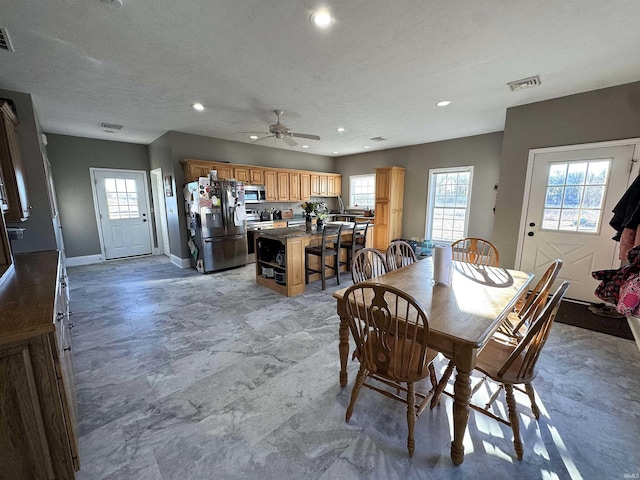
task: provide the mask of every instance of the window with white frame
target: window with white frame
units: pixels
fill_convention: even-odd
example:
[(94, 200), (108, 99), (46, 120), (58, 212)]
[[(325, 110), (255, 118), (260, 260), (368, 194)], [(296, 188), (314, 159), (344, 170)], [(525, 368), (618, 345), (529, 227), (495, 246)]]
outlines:
[(473, 173), (473, 166), (461, 167), (434, 169), (429, 170), (429, 185), (428, 216), (426, 237), (433, 241), (453, 242), (458, 239), (466, 237), (468, 224)]
[(350, 208), (375, 208), (375, 174), (368, 174), (366, 175), (353, 175), (349, 177), (350, 181), (350, 197), (349, 204)]

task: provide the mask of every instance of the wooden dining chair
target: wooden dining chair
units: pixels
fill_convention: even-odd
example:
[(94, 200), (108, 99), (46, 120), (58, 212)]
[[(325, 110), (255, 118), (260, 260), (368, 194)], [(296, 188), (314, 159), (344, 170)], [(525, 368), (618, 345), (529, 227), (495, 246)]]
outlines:
[[(541, 414), (535, 400), (535, 392), (531, 383), (537, 375), (536, 364), (550, 331), (562, 299), (570, 284), (564, 281), (532, 322), (524, 337), (516, 344), (496, 338), (491, 339), (478, 355), (475, 369), (485, 376), (472, 388), (472, 396), (477, 393), (483, 383), (489, 380), (499, 384), (498, 389), (493, 392), (484, 407), (471, 402), (470, 407), (512, 428), (514, 447), (519, 461), (523, 456), (523, 447), (519, 432), (519, 422), (513, 388), (526, 393), (531, 403), (531, 410), (537, 420)], [(451, 363), (445, 371), (438, 385), (431, 401), (431, 408), (438, 404), (441, 392), (453, 397), (453, 393), (444, 390), (453, 370)], [(489, 410), (504, 388), (508, 413), (508, 420)], [(524, 384), (524, 392), (519, 386)]]
[(563, 263), (562, 259), (557, 259), (551, 263), (530, 293), (517, 304), (513, 312), (510, 313), (499, 328), (497, 333), (518, 340), (525, 334), (532, 320), (535, 319), (546, 303), (549, 298), (549, 294), (561, 268)]
[[(326, 290), (326, 269), (328, 268), (333, 270), (337, 279), (337, 284), (340, 285), (340, 264), (339, 260), (341, 237), (342, 225), (334, 226), (327, 225), (323, 228), (321, 243), (318, 245), (310, 245), (305, 248), (305, 284), (309, 284), (309, 277), (311, 273), (321, 273), (322, 290)], [(319, 265), (318, 270), (311, 268), (310, 256), (315, 256), (319, 257)], [(333, 258), (333, 262), (327, 263), (328, 258)]]
[[(388, 397), (406, 404), (408, 429), (407, 445), (410, 457), (415, 450), (414, 432), (415, 420), (425, 408), (437, 383), (433, 361), (438, 352), (427, 348), (429, 329), (427, 315), (424, 309), (412, 296), (393, 286), (367, 282), (354, 285), (348, 288), (344, 295), (348, 322), (356, 347), (355, 357), (361, 363), (351, 395), (345, 418), (349, 421), (362, 386), (367, 387)], [(414, 384), (430, 377), (432, 388), (429, 393), (423, 394), (416, 391)], [(406, 399), (399, 395), (400, 390), (406, 393)], [(420, 399), (420, 403), (416, 405), (416, 396)]]
[(361, 282), (366, 281), (379, 276), (385, 274), (387, 270), (387, 266), (385, 256), (377, 250), (372, 248), (364, 248), (357, 251), (354, 256), (351, 266), (351, 273), (354, 284)]
[(395, 240), (389, 244), (386, 250), (387, 269), (390, 271), (396, 270), (416, 262), (417, 260), (413, 247), (405, 241), (401, 240)]
[(343, 263), (349, 270), (356, 252), (364, 248), (366, 244), (366, 239), (369, 227), (369, 221), (361, 223), (355, 223), (351, 240), (347, 240), (341, 243), (341, 248), (346, 249), (346, 263)]
[(455, 241), (451, 244), (453, 261), (461, 261), (478, 265), (495, 266), (499, 266), (499, 253), (496, 247), (490, 242), (481, 238), (469, 237)]

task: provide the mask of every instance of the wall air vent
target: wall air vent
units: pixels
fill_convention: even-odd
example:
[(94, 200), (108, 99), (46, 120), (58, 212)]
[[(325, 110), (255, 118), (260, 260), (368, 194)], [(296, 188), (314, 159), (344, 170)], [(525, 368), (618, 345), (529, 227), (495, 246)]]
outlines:
[(511, 90), (512, 91), (516, 91), (537, 86), (540, 86), (541, 82), (539, 75), (507, 83)]
[(120, 130), (124, 127), (121, 125), (104, 122), (102, 124), (101, 122), (101, 127), (106, 129), (115, 130)]
[(7, 31), (4, 27), (0, 27), (0, 49), (2, 50), (6, 50), (14, 53), (14, 49), (9, 38), (8, 32)]
[(387, 139), (381, 136), (377, 136), (379, 137), (374, 137), (369, 140), (373, 141), (378, 142), (386, 141)]

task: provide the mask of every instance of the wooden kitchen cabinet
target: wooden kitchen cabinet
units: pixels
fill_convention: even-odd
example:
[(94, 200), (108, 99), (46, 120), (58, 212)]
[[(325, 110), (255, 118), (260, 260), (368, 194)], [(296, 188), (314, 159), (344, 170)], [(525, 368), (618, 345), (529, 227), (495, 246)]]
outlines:
[(66, 272), (57, 251), (49, 251), (16, 255), (14, 268), (0, 286), (0, 399), (0, 457), (2, 461), (1, 478), (28, 479), (73, 479), (80, 465), (77, 444), (78, 435), (73, 370)]
[(327, 196), (336, 197), (341, 195), (341, 181), (342, 175), (328, 175), (328, 181)]
[(278, 176), (276, 170), (264, 170), (265, 188), (265, 197), (267, 202), (274, 202), (278, 201)]
[(213, 163), (207, 161), (188, 159), (182, 161), (185, 183), (193, 181), (198, 181), (199, 177), (209, 177), (210, 172), (213, 168)]
[(292, 171), (289, 175), (289, 201), (293, 202), (297, 202), (301, 200), (300, 190), (301, 192), (300, 183), (300, 174)]
[(300, 200), (304, 202), (310, 200), (311, 192), (311, 175), (306, 173), (300, 173)]
[(249, 184), (250, 182), (250, 169), (247, 167), (233, 167), (233, 171), (234, 173), (232, 178), (235, 178), (236, 181), (241, 182), (245, 184)]
[(0, 203), (7, 222), (18, 222), (27, 220), (30, 215), (30, 208), (27, 194), (25, 174), (22, 161), (21, 151), (16, 130), (18, 124), (18, 120), (8, 101), (0, 100), (0, 180)]
[(319, 195), (322, 196), (327, 196), (328, 194), (328, 176), (326, 175), (320, 175), (319, 178)]
[(310, 178), (311, 180), (311, 196), (319, 196), (320, 194), (320, 176), (317, 174), (311, 174)]
[(264, 185), (264, 170), (262, 169), (254, 168), (250, 168), (249, 173), (250, 171), (250, 183), (253, 185)]
[(405, 168), (399, 167), (376, 168), (376, 200), (375, 213), (374, 248), (384, 252), (391, 241), (402, 237), (403, 205)]
[(217, 176), (218, 180), (225, 180), (234, 178), (234, 167), (230, 164), (221, 164), (215, 163), (213, 169), (217, 170)]
[(289, 197), (290, 193), (289, 188), (289, 173), (286, 171), (278, 171), (277, 176), (278, 201), (289, 201)]

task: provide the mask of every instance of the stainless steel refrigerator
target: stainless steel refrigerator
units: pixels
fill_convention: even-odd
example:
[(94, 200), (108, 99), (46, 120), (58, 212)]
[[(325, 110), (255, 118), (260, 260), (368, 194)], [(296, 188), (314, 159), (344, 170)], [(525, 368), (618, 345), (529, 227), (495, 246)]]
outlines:
[(240, 182), (210, 180), (206, 177), (201, 177), (198, 182), (191, 182), (185, 186), (185, 195), (188, 227), (190, 238), (191, 265), (204, 273), (208, 273), (242, 265), (249, 263), (246, 227), (246, 215), (244, 193), (244, 185)]

